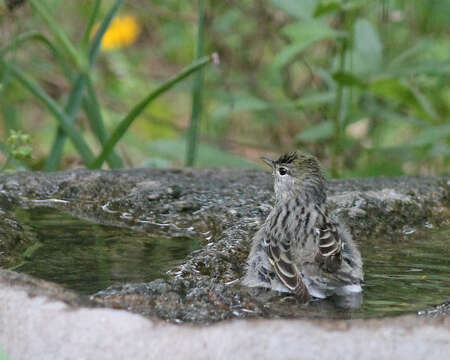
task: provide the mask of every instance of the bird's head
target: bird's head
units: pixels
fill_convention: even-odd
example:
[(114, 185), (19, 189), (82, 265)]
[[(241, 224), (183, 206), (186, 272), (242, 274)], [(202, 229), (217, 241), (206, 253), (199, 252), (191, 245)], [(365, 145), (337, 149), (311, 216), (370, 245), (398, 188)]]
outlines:
[(284, 201), (296, 197), (302, 197), (304, 201), (324, 202), (326, 199), (326, 179), (323, 173), (319, 162), (316, 157), (309, 154), (298, 152), (291, 152), (281, 156), (276, 160), (272, 160), (268, 158), (262, 158), (265, 163), (272, 167), (274, 179), (274, 186), (277, 202)]

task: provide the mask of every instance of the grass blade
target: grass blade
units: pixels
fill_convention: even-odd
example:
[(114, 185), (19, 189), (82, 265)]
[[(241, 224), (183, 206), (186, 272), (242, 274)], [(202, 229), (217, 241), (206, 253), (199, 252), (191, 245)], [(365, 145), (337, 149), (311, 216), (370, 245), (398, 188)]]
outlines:
[(149, 104), (156, 98), (191, 74), (199, 70), (212, 61), (213, 56), (208, 56), (200, 59), (184, 69), (179, 73), (159, 86), (158, 88), (151, 92), (126, 115), (117, 126), (104, 146), (102, 151), (98, 157), (89, 165), (89, 168), (99, 168), (112, 151), (117, 143), (123, 136), (129, 127), (136, 118), (146, 107)]
[[(203, 70), (199, 70), (196, 74), (193, 82), (192, 99), (192, 108), (189, 128), (187, 134), (186, 160), (185, 162), (186, 166), (193, 166), (195, 162), (197, 151), (197, 146), (199, 126), (202, 108), (203, 73)], [(198, 0), (198, 24), (196, 46), (196, 60), (200, 59), (203, 55), (204, 41), (205, 8), (204, 0)]]
[[(104, 146), (108, 139), (107, 133), (104, 125), (103, 118), (101, 112), (101, 108), (98, 102), (97, 98), (92, 82), (88, 78), (87, 87), (87, 95), (84, 99), (84, 106), (86, 114), (90, 123), (91, 128), (93, 132), (99, 140), (102, 146)], [(113, 151), (107, 159), (110, 168), (119, 168), (124, 167), (121, 158)]]
[(90, 48), (88, 56), (89, 60), (89, 65), (92, 66), (99, 52), (102, 39), (112, 20), (116, 14), (124, 0), (116, 0), (114, 4), (108, 12), (98, 30), (95, 35)]
[[(73, 123), (79, 111), (81, 104), (86, 83), (92, 84), (89, 78), (89, 74), (81, 73), (75, 82), (75, 84), (72, 88), (65, 110), (69, 120)], [(101, 26), (95, 37), (89, 52), (89, 67), (92, 66), (98, 53), (102, 38), (105, 32), (118, 10), (123, 0), (117, 0), (111, 8), (103, 21)], [(62, 154), (66, 138), (63, 130), (60, 125), (57, 130), (55, 138), (50, 155), (47, 161), (45, 169), (48, 171), (54, 171), (58, 167)], [(103, 129), (103, 134), (95, 134), (101, 137), (99, 141), (103, 144), (106, 139), (106, 133), (103, 125), (101, 117), (96, 116), (94, 121), (97, 129)], [(118, 158), (117, 155), (111, 155), (112, 165), (116, 167), (119, 166)], [(91, 110), (96, 112), (97, 116), (100, 113), (98, 103), (92, 104), (93, 107), (97, 106), (97, 109), (91, 108)], [(98, 8), (99, 4), (96, 4), (96, 8), (94, 8), (94, 12), (98, 12)], [(95, 94), (92, 90), (90, 94)]]
[(94, 25), (100, 9), (101, 0), (95, 0), (95, 2), (92, 10), (90, 16), (88, 23), (83, 36), (82, 45), (83, 48), (86, 49), (88, 45), (92, 31), (92, 29)]
[(33, 8), (38, 14), (47, 24), (56, 38), (61, 44), (65, 51), (67, 55), (75, 64), (79, 70), (85, 69), (85, 60), (72, 44), (66, 35), (61, 28), (50, 14), (41, 1), (37, 0), (28, 0)]
[(53, 54), (60, 65), (66, 77), (70, 79), (72, 75), (71, 74), (72, 71), (63, 57), (55, 45), (44, 35), (38, 32), (32, 31), (17, 36), (10, 42), (5, 46), (0, 49), (0, 58), (10, 51), (15, 50), (19, 46), (25, 42), (29, 40), (35, 40), (44, 43), (49, 49)]
[(46, 106), (55, 117), (65, 132), (69, 137), (80, 155), (86, 164), (89, 164), (93, 161), (94, 157), (92, 152), (80, 133), (72, 123), (66, 114), (53, 99), (48, 96), (44, 91), (21, 71), (11, 64), (6, 63), (1, 57), (0, 61), (4, 66), (8, 66), (13, 76), (27, 89)]
[[(83, 97), (83, 89), (85, 85), (86, 81), (86, 76), (80, 75), (76, 80), (68, 99), (64, 111), (66, 113), (68, 120), (73, 124), (77, 114)], [(60, 124), (57, 129), (55, 137), (50, 154), (47, 160), (45, 167), (45, 171), (54, 171), (58, 169), (64, 146), (66, 138), (64, 131)]]
[(0, 82), (0, 102), (2, 97), (3, 94), (6, 90), (7, 89), (10, 82), (10, 75), (9, 68), (7, 67), (4, 69), (0, 69), (4, 71), (2, 71)]

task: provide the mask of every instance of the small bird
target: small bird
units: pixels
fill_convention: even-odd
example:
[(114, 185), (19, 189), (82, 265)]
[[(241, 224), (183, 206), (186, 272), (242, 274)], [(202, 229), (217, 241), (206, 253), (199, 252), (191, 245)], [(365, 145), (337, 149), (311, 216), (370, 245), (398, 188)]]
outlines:
[(361, 284), (363, 280), (362, 262), (360, 253), (349, 232), (343, 224), (329, 214), (326, 202), (326, 194), (327, 182), (318, 160), (312, 155), (299, 152), (291, 152), (281, 156), (277, 161), (266, 158), (262, 158), (273, 170), (276, 203), (261, 229), (254, 236), (251, 250), (247, 262), (247, 272), (242, 284), (251, 287), (263, 287), (282, 292), (292, 292), (305, 302), (312, 297), (323, 298), (333, 295), (348, 295), (362, 292)]

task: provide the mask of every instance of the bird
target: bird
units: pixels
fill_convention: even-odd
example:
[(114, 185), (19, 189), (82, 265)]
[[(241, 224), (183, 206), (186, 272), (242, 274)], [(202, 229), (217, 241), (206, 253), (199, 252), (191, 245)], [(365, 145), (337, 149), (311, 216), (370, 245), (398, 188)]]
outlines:
[(265, 157), (261, 159), (271, 167), (274, 180), (275, 204), (260, 230), (254, 235), (246, 266), (246, 273), (242, 282), (247, 287), (261, 287), (285, 293), (291, 293), (305, 302), (315, 298), (322, 299), (333, 295), (344, 296), (362, 293), (363, 272), (361, 255), (349, 231), (343, 222), (331, 214), (326, 201), (327, 180), (317, 158), (310, 154), (298, 151), (294, 151), (280, 156), (276, 161)]

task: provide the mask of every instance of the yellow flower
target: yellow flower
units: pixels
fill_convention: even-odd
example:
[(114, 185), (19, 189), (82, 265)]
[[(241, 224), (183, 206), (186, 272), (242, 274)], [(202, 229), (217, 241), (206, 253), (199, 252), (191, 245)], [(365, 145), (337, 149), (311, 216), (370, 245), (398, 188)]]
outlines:
[[(134, 16), (130, 15), (125, 15), (123, 16), (119, 16), (113, 19), (109, 27), (105, 33), (102, 40), (101, 46), (101, 50), (113, 50), (133, 44), (136, 41), (141, 29), (138, 20)], [(98, 25), (94, 28), (93, 35), (97, 31), (99, 26)]]

